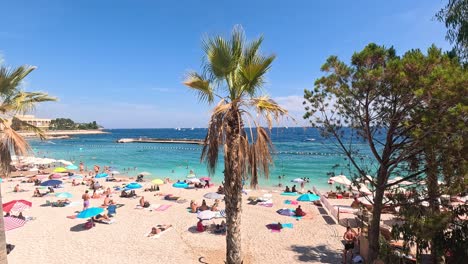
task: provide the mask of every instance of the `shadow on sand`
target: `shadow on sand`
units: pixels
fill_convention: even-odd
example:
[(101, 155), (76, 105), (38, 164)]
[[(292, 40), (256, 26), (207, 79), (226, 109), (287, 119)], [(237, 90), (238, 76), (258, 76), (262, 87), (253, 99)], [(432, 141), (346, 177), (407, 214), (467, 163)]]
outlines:
[(291, 245), (291, 249), (298, 254), (297, 259), (302, 262), (309, 262), (332, 263), (341, 263), (342, 259), (342, 255), (335, 250), (328, 249), (326, 245), (312, 246)]
[(70, 231), (75, 232), (87, 231), (88, 230), (84, 228), (84, 223), (79, 223), (81, 224), (78, 224), (74, 226), (73, 225), (70, 229)]

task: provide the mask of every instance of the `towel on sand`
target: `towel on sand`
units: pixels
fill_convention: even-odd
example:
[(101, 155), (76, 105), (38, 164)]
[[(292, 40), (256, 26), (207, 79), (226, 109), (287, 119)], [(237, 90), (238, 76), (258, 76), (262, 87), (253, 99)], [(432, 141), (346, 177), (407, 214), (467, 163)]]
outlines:
[(291, 223), (285, 223), (281, 224), (282, 228), (280, 228), (279, 224), (277, 223), (272, 223), (265, 226), (272, 231), (270, 232), (281, 232), (281, 229), (287, 228), (293, 228), (293, 224)]
[(162, 205), (156, 209), (154, 210), (157, 211), (164, 211), (168, 209), (168, 208), (172, 206), (173, 205)]

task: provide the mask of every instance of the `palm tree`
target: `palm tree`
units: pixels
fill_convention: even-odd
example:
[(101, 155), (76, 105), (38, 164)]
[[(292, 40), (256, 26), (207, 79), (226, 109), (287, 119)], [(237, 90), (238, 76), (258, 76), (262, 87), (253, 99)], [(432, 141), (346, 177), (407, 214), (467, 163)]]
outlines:
[[(233, 29), (231, 39), (225, 39), (220, 36), (204, 39), (203, 44), (205, 55), (203, 63), (203, 73), (189, 72), (184, 84), (196, 91), (201, 101), (213, 103), (217, 97), (219, 100), (211, 115), (201, 159), (206, 162), (210, 174), (214, 174), (216, 168), (220, 147), (224, 153), (224, 183), (227, 223), (227, 249), (226, 258), (228, 264), (242, 264), (240, 228), (241, 224), (242, 181), (249, 178), (251, 186), (255, 187), (258, 183), (258, 176), (262, 174), (268, 177), (269, 173), (269, 165), (273, 163), (270, 153), (272, 145), (268, 131), (262, 127), (260, 121), (265, 121), (270, 130), (274, 121), (278, 121), (280, 117), (287, 116), (287, 111), (267, 96), (259, 94), (265, 80), (265, 76), (275, 58), (275, 55), (265, 56), (261, 55), (259, 51), (263, 38), (261, 37), (247, 44), (243, 29), (239, 26)], [(244, 118), (248, 123), (249, 130), (244, 130)], [(217, 94), (222, 91), (223, 95)], [(250, 112), (256, 111), (255, 115)]]
[[(27, 154), (30, 149), (28, 142), (17, 132), (11, 127), (13, 122), (20, 124), (25, 129), (33, 131), (43, 139), (44, 135), (40, 129), (27, 123), (22, 121), (15, 117), (18, 114), (23, 114), (33, 109), (37, 102), (55, 101), (56, 99), (48, 96), (47, 94), (38, 92), (25, 92), (21, 90), (22, 80), (31, 72), (36, 68), (29, 66), (21, 66), (14, 69), (10, 69), (0, 65), (0, 174), (4, 177), (10, 173), (10, 164), (12, 160), (12, 154), (21, 155)], [(6, 241), (3, 217), (0, 217), (0, 263), (7, 263)], [(0, 205), (2, 205), (2, 198), (0, 192)]]

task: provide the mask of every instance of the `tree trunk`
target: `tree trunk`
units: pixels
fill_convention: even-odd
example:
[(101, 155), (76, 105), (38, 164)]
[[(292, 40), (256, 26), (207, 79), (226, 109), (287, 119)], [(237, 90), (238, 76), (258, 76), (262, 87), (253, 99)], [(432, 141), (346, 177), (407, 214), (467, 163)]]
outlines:
[(380, 232), (380, 225), (381, 213), (383, 205), (382, 204), (384, 195), (385, 187), (385, 180), (387, 176), (387, 172), (385, 168), (381, 166), (379, 170), (376, 189), (375, 193), (374, 200), (372, 215), (372, 219), (371, 221), (368, 236), (369, 234), (369, 252), (368, 259), (367, 263), (371, 263), (378, 258), (380, 246), (379, 242)]
[(6, 244), (7, 246), (6, 240), (5, 229), (4, 225), (3, 210), (3, 205), (1, 193), (1, 187), (0, 189), (0, 206), (2, 206), (2, 216), (0, 216), (0, 263), (4, 263), (7, 264), (7, 253)]
[[(425, 150), (426, 158), (426, 172), (428, 192), (429, 204), (432, 213), (437, 214), (439, 213), (439, 203), (437, 198), (439, 198), (438, 173), (437, 164), (435, 154), (432, 146), (427, 146)], [(431, 239), (431, 260), (433, 264), (440, 263), (441, 259), (440, 260), (438, 237), (440, 236), (440, 232), (436, 232), (439, 230), (436, 231)]]
[(242, 186), (242, 175), (239, 160), (240, 132), (239, 125), (241, 121), (234, 107), (227, 116), (226, 139), (226, 146), (224, 155), (225, 165), (225, 170), (224, 174), (225, 178), (224, 188), (225, 190), (226, 220), (227, 224), (226, 247), (226, 264), (242, 264), (241, 243), (241, 232), (240, 228), (241, 224)]

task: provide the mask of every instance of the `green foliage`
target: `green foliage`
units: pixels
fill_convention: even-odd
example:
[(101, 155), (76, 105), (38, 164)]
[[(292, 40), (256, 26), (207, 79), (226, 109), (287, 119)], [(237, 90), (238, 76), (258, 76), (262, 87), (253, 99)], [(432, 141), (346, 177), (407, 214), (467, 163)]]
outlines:
[(95, 121), (88, 123), (76, 123), (72, 120), (68, 118), (57, 118), (53, 120), (52, 119), (50, 124), (49, 129), (54, 130), (77, 130), (75, 129), (82, 130), (86, 130), (99, 129), (99, 125)]
[(446, 6), (439, 11), (436, 15), (436, 18), (440, 21), (445, 23), (447, 30), (446, 38), (454, 45), (454, 49), (460, 57), (466, 61), (468, 60), (468, 0), (449, 0)]

